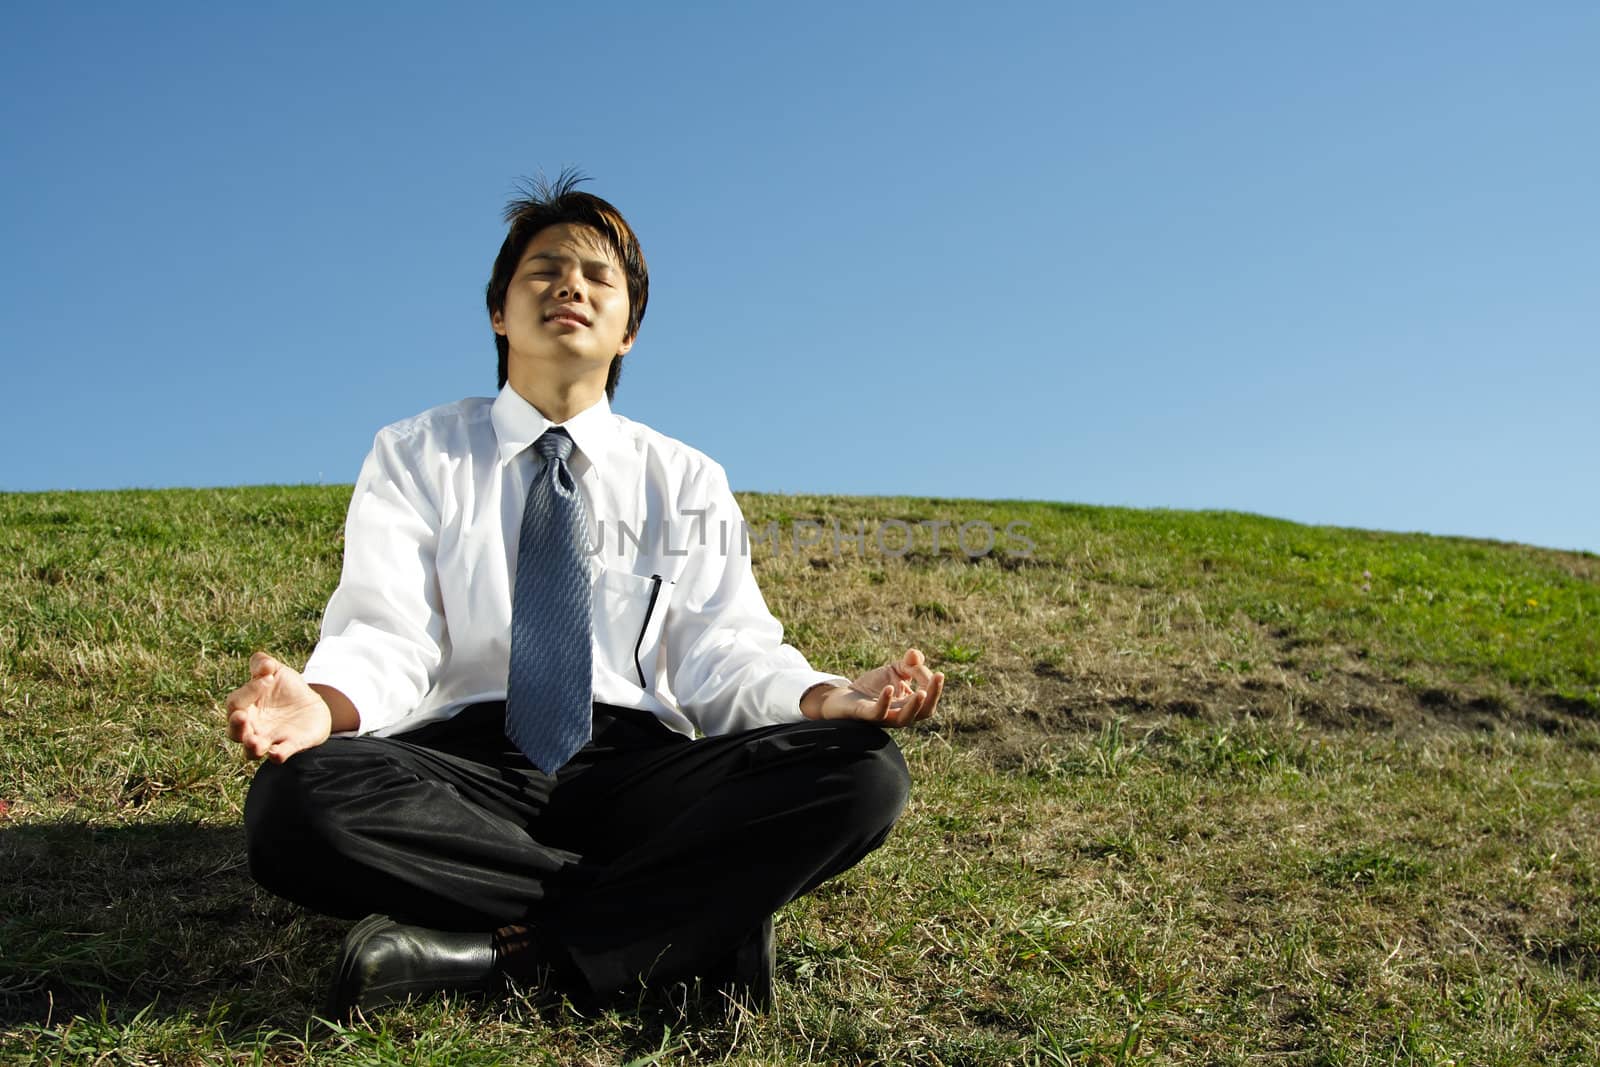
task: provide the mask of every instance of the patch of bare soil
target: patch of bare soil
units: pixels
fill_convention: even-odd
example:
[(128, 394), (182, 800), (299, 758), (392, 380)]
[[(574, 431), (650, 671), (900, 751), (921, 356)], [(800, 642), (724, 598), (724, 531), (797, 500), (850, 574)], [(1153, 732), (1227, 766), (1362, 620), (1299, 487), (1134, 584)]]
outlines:
[(1088, 668), (1019, 659), (993, 665), (984, 685), (953, 687), (948, 697), (947, 727), (963, 735), (962, 741), (1006, 762), (1046, 739), (1098, 731), (1118, 720), (1138, 732), (1186, 720), (1222, 724), (1242, 720), (1273, 721), (1327, 731), (1382, 731), (1405, 735), (1458, 731), (1536, 730), (1555, 734), (1573, 733), (1595, 724), (1593, 712), (1579, 701), (1497, 685), (1474, 688), (1443, 681), (1422, 685), (1387, 676), (1352, 655), (1342, 665), (1318, 672), (1316, 679), (1291, 670), (1271, 669), (1242, 674), (1181, 664), (1168, 669), (1132, 660), (1120, 665), (1113, 656), (1100, 659)]

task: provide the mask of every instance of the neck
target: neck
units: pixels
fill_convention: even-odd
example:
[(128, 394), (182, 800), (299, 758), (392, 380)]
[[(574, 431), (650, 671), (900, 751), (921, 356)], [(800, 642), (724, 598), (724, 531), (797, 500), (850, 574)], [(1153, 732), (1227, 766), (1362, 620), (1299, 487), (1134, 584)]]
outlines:
[(597, 403), (604, 395), (604, 381), (583, 380), (572, 382), (563, 382), (540, 378), (529, 381), (513, 374), (508, 376), (508, 382), (515, 392), (553, 423), (563, 423)]

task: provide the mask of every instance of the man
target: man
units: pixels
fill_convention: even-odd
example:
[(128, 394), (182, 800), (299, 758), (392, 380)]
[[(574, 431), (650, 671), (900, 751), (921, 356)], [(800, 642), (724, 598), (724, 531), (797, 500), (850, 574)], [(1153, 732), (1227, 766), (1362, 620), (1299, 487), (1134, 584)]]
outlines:
[(763, 1006), (771, 995), (771, 913), (858, 861), (886, 838), (910, 788), (903, 760), (882, 727), (906, 727), (933, 714), (944, 682), (915, 650), (852, 681), (814, 671), (782, 637), (754, 582), (740, 513), (721, 468), (698, 451), (610, 411), (623, 356), (633, 347), (648, 297), (648, 272), (635, 235), (618, 211), (565, 176), (508, 206), (509, 232), (495, 263), (486, 298), (500, 360), (500, 394), (439, 407), (381, 430), (356, 484), (347, 520), (344, 570), (303, 675), (263, 652), (251, 657), (251, 679), (227, 698), (229, 736), (252, 758), (265, 757), (244, 811), (251, 872), (264, 887), (325, 914), (358, 919), (342, 946), (329, 1008), (340, 1016), (443, 990), (491, 989), (508, 979), (551, 984), (582, 1004), (605, 1004), (649, 986), (686, 982)]

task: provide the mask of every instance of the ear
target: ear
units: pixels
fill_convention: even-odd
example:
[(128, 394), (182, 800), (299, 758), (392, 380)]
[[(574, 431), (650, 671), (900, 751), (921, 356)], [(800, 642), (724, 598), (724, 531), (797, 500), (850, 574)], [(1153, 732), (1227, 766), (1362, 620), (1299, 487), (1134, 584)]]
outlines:
[(625, 355), (633, 347), (635, 340), (635, 336), (629, 336), (623, 340), (616, 354), (618, 356)]
[(493, 331), (497, 334), (502, 336), (506, 335), (503, 312), (501, 311), (496, 311), (491, 313), (491, 323)]

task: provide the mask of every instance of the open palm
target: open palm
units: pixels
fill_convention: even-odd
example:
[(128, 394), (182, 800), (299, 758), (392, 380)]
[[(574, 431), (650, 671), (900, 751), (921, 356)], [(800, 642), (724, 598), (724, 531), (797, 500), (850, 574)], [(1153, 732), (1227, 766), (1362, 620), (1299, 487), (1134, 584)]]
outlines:
[(330, 736), (333, 716), (324, 698), (307, 684), (299, 673), (266, 653), (256, 652), (250, 660), (251, 679), (228, 696), (226, 703), (230, 738), (240, 743), (248, 756), (281, 762), (296, 752), (321, 744)]
[(848, 688), (834, 688), (821, 703), (819, 718), (828, 719), (855, 719), (876, 722), (885, 726), (909, 726), (932, 715), (942, 691), (944, 675), (928, 669), (925, 655), (913, 647), (900, 659), (868, 671), (856, 678)]

